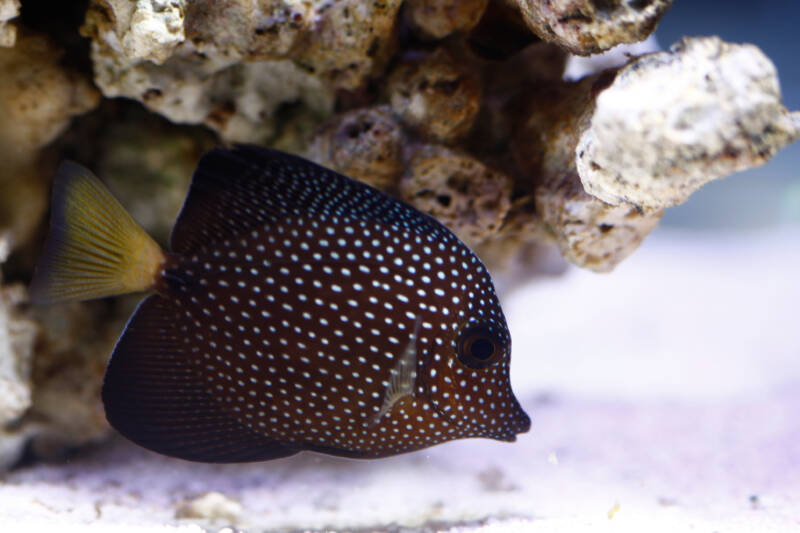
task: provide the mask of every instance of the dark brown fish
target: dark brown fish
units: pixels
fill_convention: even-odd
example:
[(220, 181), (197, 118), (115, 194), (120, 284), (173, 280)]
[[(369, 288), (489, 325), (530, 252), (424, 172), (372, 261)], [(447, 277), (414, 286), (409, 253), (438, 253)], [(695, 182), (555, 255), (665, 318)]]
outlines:
[(186, 202), (171, 235), (172, 253), (163, 253), (91, 173), (75, 164), (64, 164), (55, 182), (50, 236), (31, 288), (32, 299), (43, 302), (90, 298), (147, 290), (151, 291), (132, 316), (110, 359), (102, 389), (108, 421), (126, 437), (152, 451), (193, 461), (230, 462), (265, 460), (309, 450), (350, 457), (371, 458), (393, 455), (460, 438), (483, 437), (511, 441), (531, 425), (509, 386), (510, 335), (489, 275), (481, 261), (443, 225), (413, 208), (370, 187), (294, 156), (255, 147), (212, 150), (200, 160)]

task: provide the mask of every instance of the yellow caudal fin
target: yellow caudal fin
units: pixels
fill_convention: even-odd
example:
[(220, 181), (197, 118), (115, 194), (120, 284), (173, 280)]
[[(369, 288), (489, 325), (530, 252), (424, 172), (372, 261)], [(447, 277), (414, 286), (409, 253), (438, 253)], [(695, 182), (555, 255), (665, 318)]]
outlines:
[(30, 289), (31, 301), (38, 303), (50, 303), (75, 300), (85, 300), (142, 291), (153, 288), (165, 258), (160, 248), (136, 223), (99, 180), (87, 169), (75, 163), (66, 162), (61, 165), (53, 186), (51, 224), (44, 251), (35, 272)]

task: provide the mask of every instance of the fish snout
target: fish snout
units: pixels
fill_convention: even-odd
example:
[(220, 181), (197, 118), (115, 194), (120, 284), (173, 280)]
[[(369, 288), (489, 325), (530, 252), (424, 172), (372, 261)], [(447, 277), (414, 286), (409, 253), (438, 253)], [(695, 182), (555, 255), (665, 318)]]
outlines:
[(509, 425), (509, 436), (508, 441), (511, 442), (515, 441), (518, 434), (527, 433), (531, 427), (531, 419), (528, 415), (517, 402), (514, 413), (511, 418), (511, 422)]
[(525, 433), (529, 431), (531, 427), (531, 419), (523, 409), (517, 403), (514, 410), (501, 430), (490, 436), (491, 438), (502, 441), (509, 442), (515, 442), (518, 434)]
[(526, 433), (530, 430), (532, 424), (531, 419), (528, 414), (523, 411), (520, 406), (518, 415), (516, 418), (516, 426), (514, 430), (515, 434)]

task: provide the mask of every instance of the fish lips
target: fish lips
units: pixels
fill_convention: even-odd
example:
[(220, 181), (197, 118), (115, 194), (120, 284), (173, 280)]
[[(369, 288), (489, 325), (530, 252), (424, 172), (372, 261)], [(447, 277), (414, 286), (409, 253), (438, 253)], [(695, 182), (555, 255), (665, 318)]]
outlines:
[(518, 434), (527, 433), (530, 429), (532, 424), (531, 419), (527, 413), (522, 408), (518, 401), (514, 397), (515, 407), (515, 412), (513, 416), (513, 422), (505, 433), (492, 438), (507, 442), (515, 442)]

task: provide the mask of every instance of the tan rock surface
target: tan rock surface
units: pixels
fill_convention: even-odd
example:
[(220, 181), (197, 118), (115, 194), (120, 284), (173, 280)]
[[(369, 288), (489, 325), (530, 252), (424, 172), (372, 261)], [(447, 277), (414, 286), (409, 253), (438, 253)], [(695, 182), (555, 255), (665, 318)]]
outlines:
[(543, 39), (553, 42), (578, 55), (586, 55), (598, 53), (609, 49), (619, 44), (642, 41), (652, 33), (661, 17), (672, 4), (672, 0), (632, 1), (616, 0), (506, 0), (516, 3), (530, 28)]
[(389, 76), (387, 89), (389, 102), (393, 110), (406, 126), (420, 134), (423, 138), (445, 143), (453, 143), (466, 135), (474, 123), (481, 104), (482, 91), (480, 81), (475, 68), (442, 48), (416, 61), (404, 61)]
[(315, 162), (381, 189), (389, 189), (395, 186), (404, 168), (403, 151), (406, 144), (406, 137), (400, 125), (394, 118), (388, 106), (378, 106), (373, 108), (362, 108), (341, 114), (321, 128), (310, 144), (305, 155)]
[(536, 210), (542, 220), (545, 230), (550, 233), (566, 259), (575, 264), (599, 272), (609, 272), (632, 253), (655, 227), (663, 214), (663, 210), (643, 210), (627, 204), (615, 206), (601, 201), (585, 192), (576, 174), (552, 175), (537, 188), (535, 199)]
[(0, 138), (0, 158), (3, 162), (3, 169), (0, 173), (0, 229), (7, 230), (11, 248), (30, 238), (46, 208), (48, 196), (46, 181), (41, 174), (37, 161), (40, 149), (62, 134), (70, 124), (73, 117), (94, 108), (99, 100), (99, 94), (83, 76), (59, 64), (63, 52), (45, 36), (27, 33), (20, 36), (14, 48), (0, 48)]
[(19, 0), (0, 0), (0, 47), (13, 47), (16, 41), (17, 31), (15, 26), (8, 21), (18, 16), (21, 5)]
[(410, 159), (406, 172), (400, 183), (400, 194), (402, 198), (422, 211), (436, 218), (443, 223), (468, 245), (474, 245), (496, 235), (510, 207), (511, 179), (503, 173), (488, 167), (473, 157), (441, 146), (427, 145), (418, 149)]
[(437, 39), (443, 38), (456, 32), (466, 32), (475, 27), (489, 4), (489, 0), (407, 0), (405, 4), (408, 17), (412, 25), (425, 36)]
[(0, 156), (6, 160), (11, 158), (17, 161), (30, 160), (42, 146), (52, 141), (65, 130), (74, 116), (85, 112), (97, 105), (100, 96), (89, 82), (77, 73), (62, 66), (59, 62), (62, 52), (43, 35), (28, 34), (20, 36), (14, 48), (0, 48), (0, 117)]

